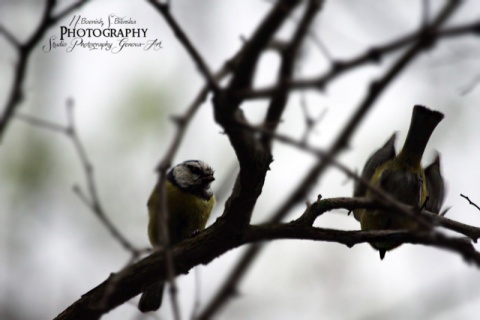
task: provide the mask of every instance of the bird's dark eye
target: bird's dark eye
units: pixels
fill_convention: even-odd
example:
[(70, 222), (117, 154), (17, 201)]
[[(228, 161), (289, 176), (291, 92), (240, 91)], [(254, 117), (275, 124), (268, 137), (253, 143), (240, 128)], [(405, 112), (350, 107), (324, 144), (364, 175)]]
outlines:
[(190, 172), (197, 175), (201, 175), (202, 172), (200, 168), (195, 166), (190, 165), (186, 166), (189, 168)]

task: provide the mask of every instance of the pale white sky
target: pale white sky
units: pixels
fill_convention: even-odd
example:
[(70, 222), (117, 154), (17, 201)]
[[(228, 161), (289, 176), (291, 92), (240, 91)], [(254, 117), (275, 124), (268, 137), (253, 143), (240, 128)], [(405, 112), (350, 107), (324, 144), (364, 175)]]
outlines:
[[(65, 121), (65, 99), (74, 98), (77, 129), (95, 169), (98, 191), (108, 215), (129, 239), (139, 247), (148, 246), (146, 200), (155, 182), (154, 167), (171, 142), (175, 127), (167, 118), (185, 110), (203, 83), (199, 73), (162, 18), (145, 2), (97, 0), (90, 3), (75, 13), (91, 19), (106, 18), (112, 13), (134, 19), (139, 27), (148, 28), (148, 36), (162, 41), (163, 49), (158, 51), (129, 50), (115, 54), (99, 51), (75, 50), (69, 53), (60, 48), (46, 54), (38, 46), (32, 56), (25, 84), (25, 100), (19, 111), (60, 123)], [(13, 121), (0, 148), (0, 301), (26, 319), (52, 318), (89, 290), (125, 264), (128, 256), (72, 191), (73, 184), (85, 188), (85, 178), (71, 142), (63, 136)], [(457, 254), (421, 246), (405, 245), (389, 253), (384, 261), (366, 244), (349, 249), (339, 244), (301, 241), (278, 241), (268, 245), (240, 286), (240, 295), (219, 314), (216, 319), (475, 319), (480, 301), (480, 283), (477, 268), (465, 264)], [(358, 129), (349, 148), (339, 159), (352, 169), (360, 169), (370, 154), (397, 131), (397, 149), (401, 148), (408, 128), (413, 104), (423, 104), (443, 112), (445, 117), (433, 134), (423, 160), (428, 165), (438, 149), (442, 156), (442, 169), (448, 188), (445, 206), (451, 206), (448, 217), (480, 227), (480, 214), (458, 195), (463, 193), (480, 203), (478, 162), (480, 146), (478, 135), (480, 87), (465, 95), (460, 92), (480, 74), (478, 38), (471, 36), (441, 41), (435, 49), (419, 56), (382, 95)], [(344, 1), (326, 1), (323, 12), (316, 21), (314, 31), (324, 42), (333, 57), (345, 59), (356, 56), (374, 43), (379, 44), (416, 29), (421, 21), (420, 1)], [(214, 71), (242, 45), (241, 37), (248, 37), (271, 6), (268, 1), (194, 1), (180, 0), (173, 3), (172, 12)], [(327, 109), (326, 115), (309, 139), (312, 145), (327, 148), (365, 95), (370, 80), (381, 76), (399, 53), (386, 57), (380, 65), (367, 65), (336, 80), (325, 92), (307, 91), (308, 111), (317, 116)], [(213, 119), (211, 105), (208, 101), (197, 114), (174, 161), (198, 158), (207, 161), (215, 170), (217, 178), (214, 189), (227, 179), (227, 190), (232, 184), (231, 170), (235, 158), (227, 139)], [(315, 160), (287, 146), (276, 144), (273, 162), (253, 217), (254, 222), (265, 221)], [(23, 40), (34, 29), (41, 9), (40, 2), (23, 0), (0, 2), (0, 23)], [(238, 248), (200, 268), (201, 303), (206, 303), (216, 291), (243, 250)], [(325, 197), (348, 196), (352, 194), (352, 182), (332, 168), (311, 191), (307, 200), (314, 201), (318, 193)], [(279, 131), (300, 138), (304, 129), (299, 94), (292, 94)], [(310, 40), (302, 53), (305, 58), (299, 66), (298, 77), (323, 73), (329, 65), (318, 48)], [(0, 35), (0, 59), (2, 74), (0, 78), (0, 100), (3, 107), (10, 83), (15, 55)], [(195, 271), (178, 279), (183, 319), (189, 318), (194, 299)], [(357, 221), (340, 211), (324, 215), (315, 222), (318, 226), (342, 229), (359, 229)], [(255, 84), (262, 86), (273, 81), (278, 60), (274, 54), (266, 54)], [(140, 319), (136, 306), (137, 298), (106, 315), (103, 319)], [(479, 18), (479, 2), (467, 1), (451, 24), (468, 22)], [(250, 120), (258, 121), (265, 112), (265, 101), (256, 101), (242, 106)], [(44, 43), (73, 17), (69, 17), (48, 31)], [(173, 318), (166, 299), (160, 315), (163, 320)], [(284, 38), (295, 24), (293, 18), (280, 33)], [(288, 219), (296, 218), (305, 208), (299, 204)], [(432, 1), (432, 9), (436, 10), (443, 1)], [(224, 203), (218, 203), (216, 215), (221, 213)]]

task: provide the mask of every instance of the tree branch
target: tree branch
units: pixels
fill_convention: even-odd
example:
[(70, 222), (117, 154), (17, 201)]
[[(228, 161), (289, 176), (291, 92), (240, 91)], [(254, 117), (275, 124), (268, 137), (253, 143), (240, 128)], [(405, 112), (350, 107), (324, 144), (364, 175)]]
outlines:
[[(192, 238), (186, 240), (173, 247), (171, 251), (176, 275), (188, 273), (190, 269), (199, 264), (206, 264), (230, 250), (246, 244), (269, 240), (284, 239), (291, 239), (336, 242), (351, 247), (357, 244), (368, 242), (396, 242), (428, 245), (459, 253), (466, 261), (471, 262), (480, 268), (480, 254), (475, 250), (470, 241), (460, 238), (447, 237), (439, 233), (420, 231), (347, 231), (314, 227), (303, 222), (301, 218), (292, 222), (284, 224), (269, 224), (253, 226), (249, 226), (246, 230), (243, 238), (225, 237), (225, 220), (219, 220), (213, 225)], [(160, 249), (149, 256), (111, 276), (101, 284), (86, 294), (55, 318), (56, 320), (75, 319), (97, 319), (103, 314), (122, 304), (141, 292), (151, 284), (166, 279), (165, 255)], [(365, 199), (337, 198), (321, 200), (324, 204), (329, 202), (329, 206), (323, 206), (322, 211), (341, 207), (350, 209), (375, 205)], [(102, 304), (98, 303), (104, 296), (109, 283), (113, 277), (118, 281), (108, 296)]]
[(205, 61), (198, 51), (189, 39), (186, 34), (177, 22), (175, 18), (170, 14), (170, 7), (168, 3), (160, 3), (154, 0), (147, 0), (157, 11), (161, 13), (179, 41), (179, 42), (183, 44), (185, 48), (192, 58), (192, 59), (196, 64), (201, 73), (204, 77), (210, 89), (214, 92), (218, 92), (220, 89), (215, 78), (212, 74), (210, 70)]
[[(288, 44), (281, 52), (282, 63), (278, 74), (277, 85), (280, 88), (272, 98), (267, 111), (264, 122), (264, 127), (270, 131), (274, 132), (276, 129), (283, 113), (287, 103), (289, 95), (286, 85), (291, 79), (294, 73), (294, 69), (298, 60), (298, 53), (305, 38), (308, 34), (309, 29), (322, 5), (323, 5), (323, 1), (317, 0), (310, 0), (305, 9), (304, 15), (298, 25), (291, 40), (290, 40)], [(261, 140), (265, 148), (271, 149), (271, 136), (264, 134)]]
[(455, 252), (460, 254), (466, 261), (474, 264), (480, 268), (480, 253), (476, 251), (470, 241), (467, 241), (463, 238), (456, 238), (448, 237), (439, 233), (432, 233), (419, 231), (403, 230), (361, 231), (346, 231), (331, 229), (318, 228), (304, 225), (300, 227), (294, 222), (286, 224), (251, 226), (246, 235), (247, 241), (263, 241), (279, 239), (313, 240), (318, 241), (334, 242), (344, 244), (350, 248), (357, 244), (375, 242), (402, 243), (406, 243), (428, 245)]
[(223, 217), (229, 222), (230, 230), (229, 235), (241, 237), (244, 229), (249, 223), (254, 206), (263, 186), (266, 173), (272, 160), (270, 152), (262, 146), (253, 133), (242, 127), (239, 123), (245, 120), (243, 113), (239, 106), (242, 100), (237, 97), (237, 91), (250, 87), (254, 74), (255, 69), (261, 53), (266, 49), (272, 38), (289, 14), (299, 2), (298, 0), (278, 1), (250, 39), (245, 44), (236, 69), (227, 88), (214, 96), (214, 105), (215, 119), (223, 128), (229, 139), (239, 161), (240, 171), (231, 196), (227, 202)]
[[(296, 90), (313, 89), (322, 90), (332, 81), (342, 75), (368, 63), (379, 63), (385, 55), (402, 49), (414, 43), (425, 34), (423, 29), (410, 34), (403, 36), (396, 40), (370, 48), (365, 52), (353, 58), (346, 60), (338, 60), (333, 63), (331, 69), (323, 75), (307, 79), (301, 79), (288, 81), (285, 85), (285, 90), (291, 91)], [(437, 39), (450, 38), (469, 35), (476, 35), (480, 34), (480, 21), (475, 22), (448, 28), (444, 30), (436, 30), (434, 36)], [(275, 95), (278, 91), (283, 90), (276, 85), (244, 91), (241, 95), (247, 99), (259, 99), (270, 98)]]
[[(403, 41), (408, 43), (412, 41), (417, 43), (398, 59), (382, 78), (372, 84), (366, 97), (360, 105), (354, 115), (347, 124), (327, 152), (328, 159), (334, 159), (338, 154), (342, 150), (348, 145), (348, 141), (369, 110), (380, 95), (401, 71), (424, 47), (427, 43), (426, 39), (418, 34), (414, 38), (395, 42), (389, 45), (393, 47), (404, 45)], [(250, 266), (261, 251), (262, 246), (259, 244), (255, 244), (247, 249), (218, 292), (205, 309), (204, 313), (212, 314), (213, 309), (218, 310), (227, 302), (232, 295), (238, 282), (240, 282)], [(303, 199), (311, 187), (324, 172), (329, 165), (331, 161), (320, 161), (310, 169), (298, 186), (294, 189), (288, 198), (272, 216), (269, 220), (269, 223), (279, 223), (293, 207)], [(455, 10), (461, 2), (455, 0), (447, 3), (435, 19), (430, 28), (426, 29), (429, 35), (435, 34), (435, 32), (442, 24)], [(376, 57), (375, 53), (374, 55), (360, 57), (357, 62), (352, 60), (352, 67)], [(332, 78), (340, 74), (342, 68), (338, 68), (338, 63), (328, 76)], [(433, 39), (428, 42), (432, 43)]]
[(72, 11), (80, 7), (84, 4), (88, 2), (88, 0), (81, 0), (71, 5), (59, 14), (54, 17), (53, 13), (56, 2), (55, 0), (47, 0), (46, 4), (40, 23), (28, 41), (22, 44), (6, 29), (2, 26), (0, 26), (0, 34), (4, 34), (7, 39), (14, 47), (18, 54), (18, 59), (14, 71), (14, 78), (6, 104), (0, 117), (0, 144), (4, 136), (5, 131), (16, 109), (23, 99), (24, 92), (22, 88), (25, 76), (28, 61), (33, 50), (49, 28)]

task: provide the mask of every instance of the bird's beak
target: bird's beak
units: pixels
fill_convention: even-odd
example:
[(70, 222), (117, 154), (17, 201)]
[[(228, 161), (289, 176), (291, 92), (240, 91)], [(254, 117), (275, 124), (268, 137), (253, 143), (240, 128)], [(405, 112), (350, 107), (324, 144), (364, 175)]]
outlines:
[(203, 181), (206, 183), (210, 183), (216, 179), (212, 176), (214, 175), (208, 175), (204, 177), (203, 176)]

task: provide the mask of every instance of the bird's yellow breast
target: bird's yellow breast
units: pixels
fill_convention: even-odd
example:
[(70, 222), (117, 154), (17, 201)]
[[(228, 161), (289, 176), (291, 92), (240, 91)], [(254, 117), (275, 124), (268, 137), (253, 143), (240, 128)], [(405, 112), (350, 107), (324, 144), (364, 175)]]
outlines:
[[(166, 183), (166, 193), (168, 216), (168, 228), (170, 239), (170, 243), (174, 244), (183, 240), (191, 236), (196, 231), (204, 229), (211, 212), (215, 204), (215, 198), (213, 195), (207, 200), (187, 192), (183, 191), (168, 181)], [(150, 242), (154, 245), (159, 245), (159, 224), (157, 211), (160, 204), (158, 197), (158, 193), (157, 188), (154, 188), (148, 202), (149, 216), (148, 230)]]
[[(371, 181), (372, 185), (382, 188), (386, 192), (393, 196), (397, 200), (408, 205), (419, 207), (423, 205), (428, 194), (424, 171), (419, 165), (418, 167), (406, 166), (394, 160), (390, 160), (377, 169)], [(360, 215), (359, 213), (362, 230), (383, 230), (406, 229), (414, 229), (418, 227), (417, 222), (408, 216), (383, 210), (361, 210)], [(399, 245), (398, 244), (384, 243), (371, 243), (375, 248), (389, 250)], [(367, 196), (372, 197), (371, 190), (367, 190)], [(387, 173), (387, 179), (381, 176)]]

